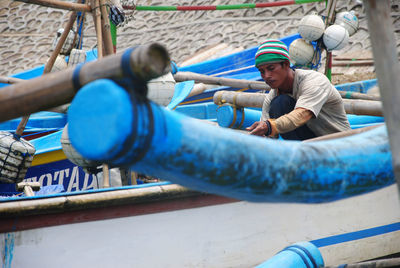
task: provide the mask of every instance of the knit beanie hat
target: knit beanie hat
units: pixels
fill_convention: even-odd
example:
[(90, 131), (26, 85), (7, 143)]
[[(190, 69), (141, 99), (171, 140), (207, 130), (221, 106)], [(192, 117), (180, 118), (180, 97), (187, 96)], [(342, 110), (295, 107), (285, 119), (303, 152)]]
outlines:
[(259, 47), (255, 55), (255, 65), (256, 67), (263, 64), (268, 63), (272, 63), (281, 62), (287, 60), (291, 61), (290, 60), (289, 53), (287, 47), (282, 41), (274, 39), (269, 39), (265, 41), (259, 46)]

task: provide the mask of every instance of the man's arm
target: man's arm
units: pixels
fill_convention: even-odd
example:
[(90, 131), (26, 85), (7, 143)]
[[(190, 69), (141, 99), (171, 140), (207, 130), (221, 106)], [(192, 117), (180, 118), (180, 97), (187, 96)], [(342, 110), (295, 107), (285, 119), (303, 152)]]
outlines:
[(265, 121), (260, 121), (253, 123), (253, 125), (247, 128), (251, 135), (266, 136), (274, 137), (280, 133), (285, 133), (293, 130), (303, 125), (309, 121), (313, 116), (312, 112), (304, 108), (296, 108), (296, 109), (287, 114), (284, 115), (276, 119), (268, 119)]

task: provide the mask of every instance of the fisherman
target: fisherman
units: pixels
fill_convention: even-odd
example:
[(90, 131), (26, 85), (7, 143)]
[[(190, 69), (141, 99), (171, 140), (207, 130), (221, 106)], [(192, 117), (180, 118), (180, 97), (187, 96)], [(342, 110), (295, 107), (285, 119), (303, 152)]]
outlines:
[(246, 129), (253, 135), (272, 137), (278, 137), (278, 133), (283, 139), (292, 140), (303, 140), (350, 129), (350, 125), (348, 121), (341, 96), (325, 75), (319, 72), (311, 70), (296, 69), (292, 69), (290, 65), (290, 59), (288, 50), (285, 44), (279, 40), (269, 39), (262, 43), (258, 49), (255, 56), (255, 65), (260, 72), (262, 78), (271, 88), (270, 92), (266, 95), (263, 103), (261, 119)]

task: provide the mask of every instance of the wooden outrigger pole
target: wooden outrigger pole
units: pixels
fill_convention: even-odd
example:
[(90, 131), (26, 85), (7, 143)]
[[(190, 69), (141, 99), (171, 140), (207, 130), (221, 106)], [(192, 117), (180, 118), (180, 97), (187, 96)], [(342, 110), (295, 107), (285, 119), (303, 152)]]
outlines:
[[(45, 74), (50, 72), (54, 64), (56, 59), (59, 54), (70, 31), (70, 30), (73, 26), (75, 20), (77, 16), (76, 12), (72, 12), (63, 32), (61, 35), (59, 40), (54, 50), (46, 64), (43, 73)], [(23, 132), (26, 126), (29, 119), (30, 115), (27, 115), (23, 116), (17, 128), (15, 133), (17, 137), (22, 135)]]
[[(328, 0), (328, 4), (327, 15), (325, 22), (326, 28), (330, 26), (334, 22), (336, 13), (335, 11), (336, 5), (337, 0)], [(327, 50), (326, 51), (326, 57), (325, 70), (325, 74), (329, 80), (331, 80), (332, 68), (332, 52)]]
[(51, 0), (15, 0), (21, 2), (22, 2), (39, 5), (47, 7), (50, 7), (60, 9), (75, 11), (91, 12), (91, 6), (86, 4), (75, 3), (65, 2), (67, 1)]
[(399, 129), (400, 123), (400, 75), (400, 66), (397, 53), (396, 41), (395, 40), (393, 22), (390, 15), (391, 11), (390, 1), (364, 0), (368, 21), (368, 25), (373, 54), (375, 63), (377, 78), (380, 90), (383, 106), (383, 110), (391, 148), (393, 169), (399, 190), (400, 192), (400, 133)]

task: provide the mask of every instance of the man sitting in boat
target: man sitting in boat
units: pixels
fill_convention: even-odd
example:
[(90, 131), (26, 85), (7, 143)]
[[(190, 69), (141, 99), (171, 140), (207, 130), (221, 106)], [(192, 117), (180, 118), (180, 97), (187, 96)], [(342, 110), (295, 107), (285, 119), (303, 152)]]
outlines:
[(266, 96), (263, 103), (261, 119), (246, 129), (253, 135), (272, 137), (277, 137), (279, 133), (282, 138), (289, 140), (303, 140), (351, 129), (346, 114), (341, 96), (325, 75), (316, 71), (311, 70), (293, 69), (290, 66), (290, 59), (288, 50), (285, 44), (278, 40), (269, 39), (262, 43), (258, 49), (255, 58), (255, 64), (260, 72), (262, 79), (272, 88)]

